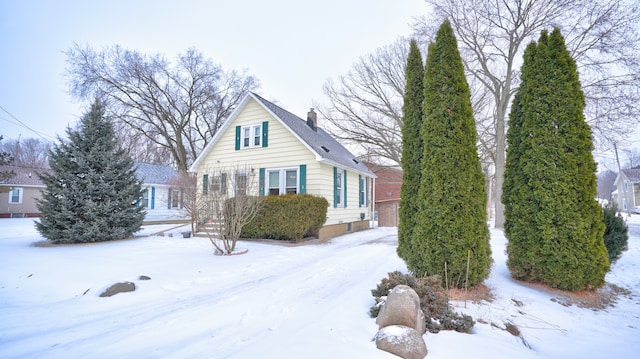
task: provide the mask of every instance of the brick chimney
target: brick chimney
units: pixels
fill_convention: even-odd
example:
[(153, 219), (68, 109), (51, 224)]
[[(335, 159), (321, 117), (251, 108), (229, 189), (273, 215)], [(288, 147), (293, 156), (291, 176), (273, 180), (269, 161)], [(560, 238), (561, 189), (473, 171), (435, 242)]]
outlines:
[(311, 108), (307, 115), (307, 125), (312, 129), (315, 131), (317, 131), (317, 115), (313, 108)]

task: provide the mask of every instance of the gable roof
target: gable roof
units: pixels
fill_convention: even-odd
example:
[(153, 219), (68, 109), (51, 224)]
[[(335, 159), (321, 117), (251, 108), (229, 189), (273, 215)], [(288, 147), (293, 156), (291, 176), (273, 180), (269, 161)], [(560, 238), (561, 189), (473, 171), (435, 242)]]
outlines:
[(249, 93), (244, 98), (225, 123), (216, 134), (212, 140), (201, 153), (191, 167), (192, 172), (207, 155), (212, 149), (222, 135), (231, 125), (250, 100), (253, 99), (259, 104), (286, 128), (296, 137), (315, 155), (317, 160), (335, 166), (352, 170), (370, 177), (375, 177), (375, 174), (368, 169), (366, 165), (328, 133), (319, 127), (311, 128), (306, 121), (297, 116), (254, 93)]
[(166, 165), (137, 162), (134, 164), (137, 168), (136, 174), (139, 180), (146, 184), (170, 184), (171, 180), (179, 174), (179, 172), (170, 166)]
[[(628, 180), (632, 183), (640, 183), (640, 168), (634, 168), (632, 169), (621, 169), (621, 171)], [(618, 178), (616, 178), (616, 183), (618, 180)]]
[(13, 171), (16, 175), (5, 180), (0, 182), (0, 186), (13, 186), (36, 187), (44, 187), (44, 183), (40, 179), (37, 173), (41, 173), (50, 172), (50, 169), (17, 166), (7, 165), (2, 165), (0, 168), (0, 172), (9, 172)]

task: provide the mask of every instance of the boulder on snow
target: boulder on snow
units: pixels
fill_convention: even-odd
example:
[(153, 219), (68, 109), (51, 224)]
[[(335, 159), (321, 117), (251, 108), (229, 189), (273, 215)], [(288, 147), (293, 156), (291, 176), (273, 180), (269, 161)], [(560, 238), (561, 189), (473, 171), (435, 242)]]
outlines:
[(152, 279), (148, 276), (144, 275), (140, 275), (139, 278), (139, 280), (149, 280)]
[(116, 283), (111, 286), (104, 291), (104, 292), (99, 295), (101, 297), (110, 297), (116, 294), (124, 292), (128, 292), (135, 291), (135, 284), (131, 282), (123, 282), (119, 283)]
[(377, 332), (375, 339), (377, 348), (406, 359), (422, 359), (426, 357), (427, 353), (427, 348), (421, 333), (414, 329), (403, 325), (392, 325), (383, 328)]
[(378, 315), (376, 322), (379, 326), (379, 329), (392, 325), (403, 325), (414, 329), (422, 335), (426, 332), (426, 321), (423, 313), (420, 307), (420, 299), (416, 292), (410, 287), (406, 285), (398, 285), (392, 289)]

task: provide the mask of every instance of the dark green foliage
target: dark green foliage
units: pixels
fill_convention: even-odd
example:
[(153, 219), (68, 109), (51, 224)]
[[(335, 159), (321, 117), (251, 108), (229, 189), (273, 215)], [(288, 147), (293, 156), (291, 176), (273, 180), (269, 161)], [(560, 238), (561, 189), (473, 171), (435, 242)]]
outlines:
[(284, 240), (300, 240), (307, 236), (315, 236), (326, 221), (327, 210), (329, 203), (325, 198), (306, 194), (290, 194), (279, 196), (269, 196), (265, 197), (262, 207), (254, 219), (244, 226), (242, 230), (242, 238), (260, 238)]
[(603, 209), (605, 227), (604, 238), (604, 243), (607, 249), (609, 261), (612, 264), (618, 260), (624, 251), (628, 250), (628, 227), (623, 218), (617, 213), (617, 209), (613, 206), (609, 206), (604, 208)]
[(487, 222), (485, 181), (476, 148), (477, 137), (470, 99), (470, 94), (457, 44), (450, 24), (446, 21), (438, 31), (435, 43), (430, 43), (425, 70), (422, 137), (424, 149), (422, 162), (421, 185), (418, 193), (419, 211), (416, 215), (416, 226), (412, 235), (411, 248), (403, 257), (410, 271), (419, 276), (430, 276), (437, 275), (447, 280), (450, 287), (472, 286), (479, 283), (488, 276), (492, 262)]
[(104, 116), (105, 110), (102, 102), (96, 101), (89, 112), (84, 116), (76, 130), (67, 129), (68, 141), (62, 141), (50, 151), (49, 162), (53, 174), (41, 174), (40, 177), (46, 186), (37, 205), (43, 217), (35, 226), (39, 232), (54, 243), (80, 243), (106, 241), (126, 238), (138, 231), (144, 218), (143, 208), (136, 206), (136, 202), (142, 196), (141, 185), (136, 175), (133, 161), (117, 145), (112, 124)]
[(520, 86), (512, 105), (507, 140), (508, 146), (502, 200), (505, 206), (505, 233), (508, 239), (508, 266), (514, 278), (535, 282), (540, 282), (565, 290), (578, 290), (602, 286), (609, 263), (603, 239), (604, 227), (602, 210), (596, 201), (596, 164), (591, 154), (593, 147), (590, 129), (583, 116), (585, 101), (581, 88), (575, 63), (566, 49), (562, 36), (556, 28), (550, 36), (544, 31), (537, 43), (530, 44), (525, 51)]
[(422, 126), (422, 104), (424, 97), (424, 69), (421, 54), (414, 39), (412, 39), (406, 67), (406, 83), (404, 96), (402, 136), (402, 159), (403, 179), (400, 198), (398, 236), (398, 253), (401, 258), (410, 257), (413, 230), (416, 224), (416, 215), (419, 210), (419, 199), (416, 195), (419, 189), (422, 166), (423, 145), (420, 131)]
[[(2, 151), (0, 151), (0, 165), (8, 165), (12, 163), (14, 159), (14, 156), (13, 156), (9, 153)], [(11, 170), (12, 171), (0, 171), (0, 182), (4, 181), (11, 178), (15, 176), (15, 172)], [(0, 135), (0, 142), (3, 138), (2, 134)]]
[(469, 333), (475, 323), (470, 316), (453, 312), (449, 305), (448, 295), (441, 285), (440, 280), (437, 276), (418, 278), (408, 274), (404, 274), (398, 271), (388, 273), (388, 278), (383, 278), (376, 288), (371, 291), (375, 299), (376, 303), (370, 310), (371, 317), (377, 317), (384, 301), (383, 297), (386, 297), (392, 289), (399, 285), (406, 285), (415, 290), (420, 299), (421, 308), (426, 317), (426, 327), (429, 332), (436, 333), (442, 330), (454, 330), (460, 332)]

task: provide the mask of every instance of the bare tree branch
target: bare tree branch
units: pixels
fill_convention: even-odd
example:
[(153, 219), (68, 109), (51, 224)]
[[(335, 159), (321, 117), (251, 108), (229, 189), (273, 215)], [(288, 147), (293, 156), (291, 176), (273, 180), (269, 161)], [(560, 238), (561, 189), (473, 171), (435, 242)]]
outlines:
[[(71, 94), (80, 99), (85, 100), (98, 96), (107, 101), (109, 110), (116, 123), (125, 124), (132, 131), (124, 131), (124, 126), (119, 126), (120, 143), (129, 145), (129, 136), (136, 133), (135, 144), (139, 146), (129, 152), (138, 160), (138, 150), (155, 148), (163, 154), (156, 159), (166, 159), (165, 154), (170, 152), (172, 165), (185, 172), (190, 164), (213, 137), (224, 121), (246, 93), (259, 87), (257, 80), (245, 72), (226, 71), (205, 58), (193, 48), (178, 56), (176, 63), (172, 64), (159, 54), (147, 55), (115, 46), (96, 51), (89, 47), (76, 45), (67, 51), (67, 73)], [(140, 156), (145, 157), (150, 154), (143, 150)]]

